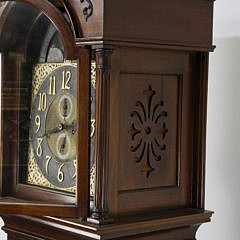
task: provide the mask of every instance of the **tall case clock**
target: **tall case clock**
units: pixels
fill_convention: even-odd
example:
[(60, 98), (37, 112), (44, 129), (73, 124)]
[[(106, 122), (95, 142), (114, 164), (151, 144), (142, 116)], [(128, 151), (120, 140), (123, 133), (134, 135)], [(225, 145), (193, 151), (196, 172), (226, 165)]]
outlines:
[(213, 212), (204, 209), (206, 120), (209, 52), (214, 50), (212, 43), (213, 0), (147, 0), (16, 0), (14, 1), (0, 1), (1, 105), (0, 207), (0, 212), (5, 224), (3, 228), (7, 233), (9, 240), (38, 239), (50, 240), (77, 239), (88, 240), (92, 239), (185, 240), (195, 239), (196, 231), (201, 224), (210, 221)]

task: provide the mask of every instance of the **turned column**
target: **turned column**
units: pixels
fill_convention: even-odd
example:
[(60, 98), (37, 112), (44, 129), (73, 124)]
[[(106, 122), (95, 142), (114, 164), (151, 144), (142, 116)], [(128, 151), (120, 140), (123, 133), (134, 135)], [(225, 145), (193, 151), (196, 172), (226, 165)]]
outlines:
[(91, 216), (88, 221), (99, 224), (107, 223), (112, 221), (109, 215), (108, 208), (108, 194), (109, 158), (108, 152), (109, 144), (109, 116), (110, 94), (110, 81), (111, 61), (112, 49), (97, 49), (96, 52), (96, 129), (95, 142), (96, 140), (95, 149), (95, 157), (96, 169), (95, 182), (94, 205), (93, 212)]

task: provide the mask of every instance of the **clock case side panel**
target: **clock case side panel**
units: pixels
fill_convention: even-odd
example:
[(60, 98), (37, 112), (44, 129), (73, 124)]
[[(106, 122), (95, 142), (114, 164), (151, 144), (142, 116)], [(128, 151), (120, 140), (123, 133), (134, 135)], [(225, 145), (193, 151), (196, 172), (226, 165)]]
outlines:
[[(156, 212), (161, 210), (176, 209), (204, 209), (205, 175), (206, 118), (208, 71), (208, 52), (191, 51), (187, 52), (173, 50), (133, 48), (119, 48), (113, 51), (110, 78), (110, 105), (109, 128), (108, 137), (109, 149), (108, 153), (110, 157), (108, 182), (111, 183), (106, 191), (108, 195), (108, 214), (115, 217), (132, 214), (141, 213), (149, 211)], [(147, 89), (156, 93), (165, 99), (165, 104), (162, 108), (168, 112), (167, 120), (168, 136), (166, 147), (173, 153), (162, 153), (162, 161), (156, 162), (150, 158), (153, 169), (148, 176), (144, 176), (144, 158), (140, 161), (134, 161), (134, 156), (131, 152), (131, 137), (133, 132), (131, 128), (131, 114), (136, 108), (141, 114), (141, 107), (138, 100), (146, 101), (143, 94)], [(133, 128), (136, 137), (137, 132)], [(150, 85), (152, 90), (148, 89)], [(171, 197), (175, 194), (175, 198)]]
[[(17, 143), (8, 144), (9, 135), (3, 133), (7, 126), (15, 135), (18, 131), (18, 124), (15, 126), (9, 122), (2, 123), (8, 115), (18, 111), (7, 111), (9, 100), (4, 97), (4, 87), (1, 88), (1, 146), (1, 191), (0, 214), (20, 214), (40, 216), (47, 215), (62, 217), (72, 217), (87, 216), (89, 209), (89, 187), (88, 144), (88, 127), (89, 101), (89, 91), (90, 53), (88, 49), (81, 48), (77, 49), (74, 38), (60, 11), (47, 1), (41, 1), (38, 7), (39, 11), (43, 11), (50, 19), (54, 19), (60, 33), (64, 38), (65, 43), (64, 46), (67, 46), (65, 59), (75, 59), (81, 66), (81, 70), (78, 71), (78, 101), (83, 104), (78, 104), (78, 121), (80, 132), (78, 136), (78, 160), (77, 181), (79, 188), (76, 194), (76, 198), (70, 195), (42, 189), (32, 186), (28, 186), (17, 183), (17, 173), (16, 153)], [(18, 85), (16, 73), (13, 68), (6, 68), (4, 64), (4, 58), (3, 56), (2, 67), (2, 85), (4, 85), (4, 81), (6, 77), (16, 79), (14, 84)], [(10, 109), (19, 105), (17, 93), (13, 96), (13, 101)], [(8, 155), (7, 159), (3, 158), (3, 151), (7, 147), (9, 152), (13, 156)], [(36, 7), (39, 1), (22, 1), (27, 2)], [(11, 16), (11, 10), (3, 17), (4, 23), (9, 16)], [(4, 25), (3, 23), (1, 30), (1, 36)], [(19, 59), (25, 54), (20, 54)], [(10, 73), (6, 72), (10, 69)], [(80, 94), (79, 89), (82, 89)], [(16, 3), (9, 3), (13, 5)], [(3, 50), (1, 45), (2, 53)], [(11, 160), (12, 162), (6, 161)]]

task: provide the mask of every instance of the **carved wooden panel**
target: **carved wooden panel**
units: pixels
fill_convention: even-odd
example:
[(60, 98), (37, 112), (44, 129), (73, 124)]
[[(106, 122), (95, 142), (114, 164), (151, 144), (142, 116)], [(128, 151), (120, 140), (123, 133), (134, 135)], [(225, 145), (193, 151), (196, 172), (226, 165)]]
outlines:
[(121, 128), (120, 143), (120, 176), (123, 176), (120, 183), (119, 191), (131, 191), (142, 190), (146, 188), (178, 187), (179, 177), (179, 158), (178, 154), (179, 150), (179, 133), (181, 105), (181, 76), (177, 75), (160, 75), (138, 74), (121, 74), (120, 87), (120, 91), (125, 89), (126, 93), (120, 97), (120, 105), (125, 106), (121, 111), (120, 130)]
[[(115, 215), (152, 209), (167, 208), (180, 208), (191, 205), (192, 193), (192, 178), (194, 114), (194, 79), (192, 75), (192, 55), (186, 52), (178, 52), (159, 50), (134, 49), (130, 52), (123, 48), (114, 52), (112, 59), (112, 74), (110, 80), (110, 121), (109, 132), (110, 138), (109, 142), (110, 184), (109, 189), (111, 198), (109, 209)], [(145, 58), (138, 58), (144, 53)]]
[(80, 3), (83, 4), (85, 3), (86, 4), (83, 9), (83, 14), (85, 18), (86, 22), (90, 16), (91, 18), (91, 16), (93, 13), (93, 5), (91, 1), (92, 0), (80, 0)]
[(131, 118), (132, 118), (130, 126), (129, 131), (128, 131), (131, 136), (132, 144), (130, 148), (131, 152), (135, 155), (134, 159), (136, 163), (140, 163), (145, 158), (142, 171), (147, 178), (150, 176), (151, 172), (155, 170), (152, 166), (152, 161), (161, 161), (163, 152), (166, 150), (166, 146), (165, 141), (168, 130), (166, 124), (166, 119), (168, 115), (167, 111), (162, 110), (164, 107), (164, 101), (160, 100), (154, 103), (153, 102), (156, 95), (156, 91), (152, 89), (150, 84), (147, 89), (143, 91), (143, 94), (146, 99), (136, 101), (135, 107), (137, 108), (130, 113)]

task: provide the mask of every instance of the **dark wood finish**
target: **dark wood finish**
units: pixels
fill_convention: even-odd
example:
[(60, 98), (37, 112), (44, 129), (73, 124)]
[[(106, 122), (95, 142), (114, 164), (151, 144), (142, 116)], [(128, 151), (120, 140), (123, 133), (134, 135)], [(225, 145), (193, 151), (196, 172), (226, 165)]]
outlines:
[[(10, 240), (27, 239), (81, 239), (85, 240), (96, 239), (182, 240), (195, 240), (198, 227), (203, 223), (210, 221), (212, 213), (204, 210), (205, 186), (205, 156), (208, 67), (208, 54), (215, 48), (212, 44), (213, 0), (174, 0), (170, 2), (166, 0), (158, 1), (130, 0), (16, 0), (34, 6), (37, 10), (36, 15), (29, 17), (29, 25), (33, 26), (42, 10), (52, 20), (62, 35), (68, 58), (77, 59), (79, 64), (78, 105), (79, 133), (78, 142), (77, 197), (50, 191), (15, 184), (16, 180), (13, 169), (16, 164), (14, 155), (16, 151), (12, 151), (12, 162), (2, 159), (3, 165), (1, 169), (3, 174), (1, 186), (4, 196), (20, 197), (28, 202), (5, 199), (0, 208), (0, 213), (4, 215), (5, 225), (3, 229), (7, 232)], [(89, 158), (91, 147), (89, 143), (90, 111), (90, 60), (96, 61), (96, 106), (95, 159), (96, 168), (95, 179), (95, 194), (91, 202), (89, 194)], [(18, 67), (9, 61), (9, 66), (4, 68), (5, 73), (4, 78), (17, 78), (12, 70)], [(11, 9), (15, 4), (11, 3), (8, 10), (2, 16), (1, 30), (11, 17)], [(49, 215), (63, 217), (70, 216), (73, 218), (31, 217), (26, 215)], [(3, 117), (13, 119), (15, 115), (5, 110)], [(13, 188), (6, 189), (4, 183), (9, 180)], [(24, 49), (14, 49), (15, 52), (24, 54)], [(38, 194), (42, 194), (41, 202), (36, 202)], [(21, 41), (25, 42), (28, 37), (23, 34)], [(25, 216), (14, 216), (9, 214), (25, 214)], [(3, 146), (10, 142), (3, 140)], [(12, 164), (8, 169), (6, 163)], [(2, 138), (7, 138), (7, 132)]]
[[(126, 0), (121, 1), (113, 0), (107, 0), (104, 7), (105, 13), (104, 38), (109, 39), (120, 39), (123, 41), (127, 41), (137, 39), (137, 41), (148, 42), (160, 42), (163, 44), (169, 43), (181, 45), (193, 45), (197, 46), (201, 45), (206, 47), (211, 46), (212, 40), (212, 10), (213, 2), (211, 1), (198, 0), (194, 1), (184, 0), (183, 1), (173, 0), (170, 5), (168, 0), (158, 1), (157, 3), (153, 0), (146, 1), (142, 0), (134, 0), (130, 2)], [(198, 32), (202, 27), (204, 27), (204, 32)], [(144, 12), (145, 17), (141, 19), (141, 17)], [(182, 6), (187, 6), (186, 8)]]
[(129, 239), (148, 240), (160, 239), (169, 240), (186, 240), (195, 239), (195, 235), (198, 228), (201, 223), (210, 221), (211, 212), (207, 212), (196, 211), (189, 209), (190, 210), (173, 211), (175, 212), (156, 213), (153, 215), (132, 216), (120, 218), (113, 224), (102, 226), (98, 226), (77, 220), (65, 219), (66, 220), (59, 219), (25, 217), (5, 216), (4, 220), (6, 224), (3, 228), (6, 232), (12, 234), (17, 240), (21, 240), (21, 237), (28, 237), (27, 239), (62, 240), (69, 239), (73, 240), (81, 239), (85, 240), (94, 239), (108, 239), (125, 240)]
[(81, 49), (80, 47), (78, 54), (79, 54), (78, 65), (79, 66), (78, 71), (79, 78), (78, 79), (78, 110), (77, 108), (78, 116), (78, 128), (81, 132), (78, 136), (78, 153), (77, 157), (78, 161), (77, 168), (77, 197), (78, 217), (87, 217), (89, 214), (89, 204), (90, 200), (89, 187), (89, 177), (90, 179), (89, 171), (90, 173), (89, 166), (89, 110), (90, 106), (89, 102), (90, 96), (89, 80), (90, 76), (90, 51), (87, 49)]
[[(91, 0), (85, 1), (75, 0), (71, 1), (57, 0), (50, 0), (51, 4), (64, 10), (68, 17), (69, 21), (69, 26), (72, 30), (79, 44), (87, 45), (91, 45), (103, 43), (113, 44), (123, 44), (128, 45), (135, 44), (146, 44), (154, 46), (160, 45), (163, 47), (169, 46), (181, 47), (191, 49), (197, 49), (201, 51), (208, 51), (213, 49), (212, 42), (212, 28), (213, 0), (197, 0), (193, 1), (187, 0), (178, 1), (174, 0), (170, 6), (167, 0), (156, 2), (153, 0), (146, 2), (143, 0), (139, 1), (135, 0), (130, 2), (126, 0), (120, 2), (116, 0), (112, 1), (106, 1)], [(28, 2), (39, 8), (42, 8), (51, 19), (53, 17), (51, 7), (42, 0), (39, 6), (38, 1), (26, 0), (17, 0), (19, 1)], [(85, 8), (89, 8), (89, 5), (92, 13), (86, 22)], [(171, 21), (169, 21), (169, 12), (171, 12)], [(57, 26), (62, 28), (61, 23)], [(204, 29), (204, 31), (199, 31), (199, 29)], [(141, 17), (145, 15), (146, 13), (147, 17)], [(60, 22), (56, 21), (57, 24)]]
[(34, 202), (29, 202), (24, 201), (22, 202), (21, 203), (19, 199), (6, 198), (2, 198), (4, 199), (0, 199), (1, 201), (0, 208), (0, 212), (3, 214), (13, 214), (17, 213), (21, 215), (26, 215), (43, 216), (51, 214), (51, 216), (62, 217), (77, 217), (79, 216), (75, 205), (70, 205), (50, 204), (46, 204)]
[[(15, 184), (14, 187), (15, 192), (14, 196), (17, 198), (26, 200), (27, 201), (34, 201), (38, 202), (41, 201), (44, 203), (49, 203), (53, 204), (57, 202), (60, 204), (75, 204), (76, 202), (76, 198), (71, 194), (66, 194), (60, 193), (56, 191), (49, 191), (48, 189), (44, 189), (39, 187), (23, 184)], [(4, 195), (9, 196), (9, 193)]]
[(195, 148), (194, 152), (195, 154), (194, 158), (198, 160), (194, 162), (194, 168), (197, 172), (194, 176), (193, 182), (196, 184), (193, 187), (194, 196), (193, 203), (196, 208), (204, 208), (205, 204), (205, 167), (206, 145), (206, 133), (207, 111), (207, 102), (208, 80), (208, 71), (209, 53), (199, 53), (195, 62), (197, 67), (196, 69), (195, 76), (197, 80), (196, 82), (195, 89), (199, 89), (196, 92), (196, 106), (197, 106), (195, 114), (195, 134), (196, 138)]
[[(82, 31), (82, 35), (81, 38), (76, 38), (79, 39), (84, 39), (87, 41), (96, 39), (99, 40), (103, 35), (103, 31), (104, 31), (103, 27), (104, 17), (104, 10), (103, 1), (95, 0), (85, 0), (81, 2), (80, 0), (76, 0), (72, 1), (68, 1), (69, 3), (72, 7), (73, 11), (71, 13), (71, 17), (73, 13), (74, 14), (75, 14), (79, 20), (81, 27)], [(87, 21), (85, 20), (84, 9), (89, 6), (88, 1), (92, 2), (93, 8), (93, 12), (91, 16), (89, 17)]]
[[(111, 104), (110, 119), (109, 143), (110, 167), (110, 183), (109, 188), (111, 199), (109, 200), (110, 206), (110, 212), (116, 215), (129, 213), (130, 211), (135, 212), (157, 208), (162, 208), (191, 206), (193, 197), (192, 188), (192, 178), (196, 170), (192, 169), (194, 159), (192, 157), (193, 148), (194, 98), (194, 80), (191, 76), (192, 72), (192, 59), (196, 59), (196, 55), (183, 52), (179, 52), (156, 50), (120, 48), (114, 52), (115, 59), (112, 67), (114, 72), (113, 72), (110, 85), (111, 93), (110, 100)], [(166, 112), (165, 122), (167, 130), (166, 137), (163, 142), (163, 148), (159, 150), (154, 142), (154, 138), (151, 140), (155, 149), (154, 152), (161, 153), (161, 160), (156, 161), (152, 149), (149, 158), (146, 154), (147, 144), (145, 149), (144, 156), (136, 163), (135, 157), (139, 157), (142, 151), (136, 151), (137, 155), (131, 151), (132, 142), (130, 133), (132, 121), (131, 114), (133, 110), (137, 110), (141, 116), (143, 115), (137, 101), (140, 99), (146, 107), (146, 100), (141, 93), (150, 86), (156, 93), (156, 97), (152, 99), (152, 110), (161, 99), (165, 104), (157, 109), (155, 119), (161, 112)], [(141, 129), (142, 143), (141, 149), (144, 149), (143, 143), (148, 143), (150, 135), (145, 136), (144, 127), (153, 125), (153, 130), (156, 124), (151, 120), (146, 121), (142, 117), (143, 123), (136, 128)], [(151, 167), (155, 169), (147, 178), (143, 173), (142, 170), (147, 160), (151, 163)], [(138, 141), (134, 141), (135, 147), (141, 139), (137, 138)], [(138, 58), (144, 54), (145, 58)], [(132, 119), (136, 122), (136, 118)]]
[(94, 205), (93, 212), (89, 221), (99, 223), (99, 224), (111, 221), (109, 216), (108, 209), (108, 188), (109, 180), (108, 182), (109, 170), (109, 142), (108, 135), (106, 134), (109, 130), (110, 98), (110, 81), (111, 63), (111, 59), (112, 49), (97, 49), (96, 52), (96, 111), (96, 127), (95, 162), (96, 165), (95, 188)]
[[(199, 0), (192, 1), (186, 0), (180, 2), (176, 0), (174, 0), (170, 6), (167, 0), (157, 2), (153, 0), (147, 2), (143, 0), (139, 1), (138, 0), (130, 1), (125, 0), (120, 2), (116, 0), (113, 1), (109, 0), (104, 2), (104, 6), (99, 7), (93, 0), (94, 11), (88, 22), (81, 21), (83, 30), (88, 26), (88, 30), (84, 31), (83, 38), (79, 39), (79, 42), (85, 44), (94, 44), (102, 40), (106, 43), (111, 44), (129, 44), (133, 43), (138, 44), (148, 43), (148, 44), (165, 46), (166, 45), (188, 47), (188, 48), (193, 47), (200, 49), (206, 49), (203, 51), (209, 51), (212, 47), (212, 23), (213, 1)], [(97, 30), (96, 34), (93, 38), (91, 32), (95, 30), (95, 25), (104, 30), (103, 32)], [(104, 18), (104, 24), (99, 25), (99, 22), (96, 18), (98, 14)], [(204, 31), (199, 32), (199, 29), (204, 29)]]

